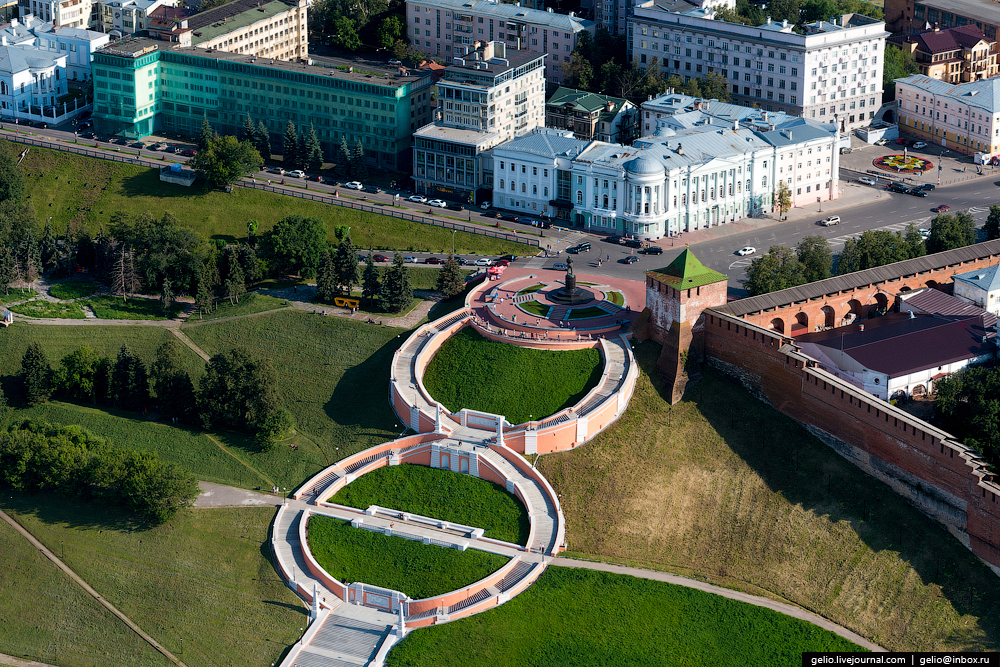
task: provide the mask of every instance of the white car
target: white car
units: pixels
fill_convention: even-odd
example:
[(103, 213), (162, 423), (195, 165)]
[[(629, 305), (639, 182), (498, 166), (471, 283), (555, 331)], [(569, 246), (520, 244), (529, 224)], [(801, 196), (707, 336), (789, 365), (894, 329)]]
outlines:
[(490, 266), (493, 264), (489, 258), (479, 258), (473, 263), (477, 266)]
[(830, 216), (823, 221), (822, 224), (827, 227), (836, 225), (840, 224), (841, 220), (839, 216)]
[(922, 228), (918, 230), (922, 239), (926, 240), (930, 235), (930, 230), (926, 228)]
[(417, 203), (427, 203), (427, 198), (421, 195), (413, 195), (408, 198), (409, 201)]
[(355, 181), (345, 183), (345, 187), (356, 190), (363, 190), (364, 186), (361, 182)]
[(874, 185), (877, 183), (872, 177), (863, 176), (858, 179), (858, 182), (868, 185)]
[(433, 199), (426, 202), (429, 206), (447, 208), (447, 204), (445, 201), (438, 199)]
[(413, 256), (408, 256), (404, 257), (404, 263), (416, 263), (417, 259)]
[(389, 66), (401, 66), (403, 62), (398, 59), (393, 58), (388, 61)]
[(305, 172), (301, 170), (293, 170), (288, 172), (288, 176), (296, 178), (305, 178), (306, 176)]
[(927, 146), (926, 142), (921, 141), (917, 141), (913, 146), (914, 149), (922, 149), (926, 147)]
[(756, 253), (756, 248), (754, 247), (746, 246), (737, 251), (736, 254), (740, 256), (746, 256), (751, 255)]
[(483, 210), (487, 210), (492, 207), (491, 206), (491, 202), (490, 201), (486, 201), (482, 203), (481, 202), (480, 208)]

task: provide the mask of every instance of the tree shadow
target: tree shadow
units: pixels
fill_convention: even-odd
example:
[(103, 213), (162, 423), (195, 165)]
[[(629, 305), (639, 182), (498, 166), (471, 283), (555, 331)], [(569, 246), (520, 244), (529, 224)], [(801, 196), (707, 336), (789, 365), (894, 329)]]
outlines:
[(390, 377), (389, 372), (395, 351), (413, 334), (412, 329), (390, 340), (360, 363), (346, 369), (337, 384), (330, 398), (324, 406), (325, 413), (333, 421), (343, 427), (358, 427), (371, 431), (357, 435), (384, 435), (378, 431), (401, 429), (406, 425), (399, 423), (387, 402)]
[[(926, 586), (937, 587), (960, 615), (974, 615), (979, 621), (959, 640), (973, 645), (985, 643), (989, 649), (1000, 645), (1000, 582), (990, 569), (937, 522), (920, 512), (890, 488), (847, 461), (791, 419), (751, 396), (743, 387), (706, 366), (702, 381), (688, 391), (683, 400), (692, 403), (722, 439), (762, 480), (771, 491), (784, 497), (791, 504), (835, 523), (845, 522), (873, 552), (897, 552), (899, 560), (911, 566)], [(645, 343), (637, 356), (640, 366), (650, 377), (661, 397), (668, 395), (656, 367), (655, 344)]]
[(36, 518), (43, 523), (54, 525), (62, 525), (73, 529), (106, 530), (134, 532), (145, 531), (157, 526), (140, 520), (129, 512), (125, 507), (43, 492), (33, 493), (17, 492), (4, 486), (0, 492), (0, 508)]
[[(159, 169), (148, 168), (143, 170), (137, 174), (121, 179), (120, 184), (122, 193), (127, 197), (150, 197), (168, 199), (187, 199), (205, 196), (215, 190), (203, 179), (199, 179), (189, 187), (185, 187), (161, 181), (159, 177)], [(161, 166), (169, 166), (170, 162), (165, 160)]]

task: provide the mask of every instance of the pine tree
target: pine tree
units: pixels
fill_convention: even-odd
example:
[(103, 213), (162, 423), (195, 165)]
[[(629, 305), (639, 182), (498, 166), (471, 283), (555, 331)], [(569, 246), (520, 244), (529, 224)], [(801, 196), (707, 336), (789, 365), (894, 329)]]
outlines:
[(387, 312), (398, 312), (410, 306), (413, 296), (412, 287), (409, 278), (408, 270), (404, 263), (402, 254), (397, 253), (394, 257), (393, 264), (388, 270), (382, 283), (380, 293), (380, 307)]
[(173, 303), (175, 298), (169, 278), (165, 277), (164, 279), (160, 296), (160, 300), (164, 313), (168, 313)]
[(304, 132), (297, 137), (296, 159), (295, 161), (296, 169), (303, 170), (307, 168), (307, 149), (306, 144), (307, 138)]
[(357, 254), (358, 253), (348, 234), (338, 245), (335, 262), (336, 268), (336, 280), (338, 285), (343, 289), (345, 294), (350, 295), (354, 286), (359, 283), (359, 271)]
[(51, 393), (51, 384), (52, 370), (43, 349), (38, 342), (31, 342), (22, 358), (20, 377), (25, 391), (25, 398), (28, 404), (33, 406), (47, 400)]
[(13, 282), (14, 284), (17, 275), (15, 254), (8, 245), (0, 246), (0, 289), (3, 289), (5, 295), (9, 295), (9, 290)]
[(367, 178), (368, 172), (364, 157), (365, 156), (363, 144), (359, 138), (356, 144), (351, 159), (351, 168), (352, 176), (359, 179)]
[(211, 125), (208, 120), (207, 113), (203, 113), (203, 119), (197, 139), (199, 150), (203, 151), (207, 149), (215, 135), (215, 133)]
[(257, 127), (254, 144), (263, 159), (267, 160), (271, 159), (271, 145), (270, 134), (264, 122), (259, 120)]
[(307, 169), (314, 171), (321, 170), (323, 163), (323, 154), (322, 147), (315, 129), (314, 125), (311, 124), (306, 137), (304, 155)]
[(125, 409), (136, 411), (142, 410), (149, 398), (149, 390), (148, 373), (144, 362), (133, 353), (127, 345), (123, 344), (120, 349), (112, 370), (111, 383), (111, 393), (114, 404)]
[(198, 285), (195, 297), (195, 306), (198, 310), (200, 315), (212, 313), (213, 297), (211, 289), (209, 289), (207, 281), (203, 278), (198, 281)]
[(283, 162), (286, 168), (293, 169), (297, 168), (296, 165), (299, 140), (298, 135), (295, 125), (290, 120), (286, 127), (283, 138)]
[(443, 267), (438, 276), (437, 283), (437, 290), (443, 294), (446, 298), (450, 298), (459, 294), (464, 290), (464, 282), (459, 265), (454, 255), (450, 253)]
[(239, 301), (239, 296), (245, 293), (246, 289), (244, 275), (241, 267), (238, 261), (233, 261), (229, 268), (229, 274), (225, 283), (226, 295), (230, 300), (231, 304), (236, 305)]
[(324, 254), (323, 259), (320, 265), (317, 280), (317, 298), (321, 301), (327, 303), (332, 303), (334, 298), (337, 294), (338, 286), (336, 267), (333, 255), (328, 249)]
[(244, 280), (247, 288), (257, 283), (261, 278), (260, 264), (256, 252), (251, 245), (241, 244), (238, 250), (238, 257), (244, 276)]
[(345, 135), (342, 137), (342, 141), (338, 148), (337, 153), (335, 169), (336, 174), (340, 176), (353, 176), (351, 155)]
[(257, 135), (257, 127), (249, 113), (248, 113), (240, 130), (238, 137), (241, 142), (245, 140), (250, 141), (256, 145)]
[(168, 417), (176, 417), (184, 419), (190, 415), (193, 410), (194, 387), (189, 375), (182, 365), (182, 347), (176, 340), (170, 339), (161, 345), (157, 350), (155, 359), (150, 369), (151, 386), (158, 400), (159, 408)]
[(369, 252), (365, 260), (365, 267), (362, 279), (362, 297), (368, 300), (369, 304), (373, 304), (380, 293), (381, 287), (380, 275), (378, 269), (375, 264), (371, 252)]
[(55, 268), (58, 264), (58, 258), (57, 254), (58, 250), (56, 239), (51, 226), (51, 217), (46, 222), (43, 235), (40, 246), (40, 254), (42, 271), (48, 271)]
[(21, 280), (25, 287), (30, 286), (39, 275), (41, 266), (41, 254), (39, 245), (31, 228), (25, 230), (24, 237), (20, 244), (20, 256), (18, 259), (20, 266), (20, 274)]

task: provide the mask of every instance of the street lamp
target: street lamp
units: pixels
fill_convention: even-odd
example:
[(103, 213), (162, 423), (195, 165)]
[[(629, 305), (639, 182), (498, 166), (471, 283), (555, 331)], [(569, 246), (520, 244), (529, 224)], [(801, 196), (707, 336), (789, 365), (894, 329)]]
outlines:
[(458, 230), (457, 229), (453, 229), (452, 236), (452, 255), (456, 254), (455, 253), (455, 234)]

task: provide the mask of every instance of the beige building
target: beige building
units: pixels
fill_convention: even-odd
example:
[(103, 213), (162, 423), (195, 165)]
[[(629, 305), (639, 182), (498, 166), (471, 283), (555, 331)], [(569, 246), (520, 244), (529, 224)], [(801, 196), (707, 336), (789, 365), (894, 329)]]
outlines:
[(905, 78), (895, 79), (900, 131), (909, 133), (964, 154), (978, 154), (991, 157), (1000, 153), (1000, 77), (961, 84), (953, 84), (921, 75), (912, 75)]
[(992, 77), (998, 75), (998, 58), (995, 39), (988, 39), (979, 27), (972, 25), (943, 29), (938, 28), (914, 34), (893, 36), (888, 41), (912, 54), (921, 74), (928, 77), (951, 83), (963, 83)]

